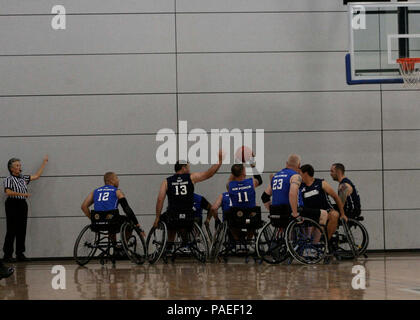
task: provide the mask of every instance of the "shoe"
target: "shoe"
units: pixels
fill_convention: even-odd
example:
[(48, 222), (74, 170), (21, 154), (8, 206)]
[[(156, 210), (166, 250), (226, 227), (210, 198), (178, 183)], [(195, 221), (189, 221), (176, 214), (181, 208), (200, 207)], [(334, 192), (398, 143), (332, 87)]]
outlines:
[(24, 255), (24, 254), (20, 254), (16, 256), (16, 260), (19, 262), (28, 262), (32, 260), (28, 258)]
[(14, 269), (10, 267), (7, 267), (3, 265), (0, 268), (0, 279), (7, 278), (11, 276), (14, 272)]
[(12, 256), (4, 256), (3, 260), (2, 260), (3, 262), (12, 263), (16, 262), (16, 258), (15, 260)]

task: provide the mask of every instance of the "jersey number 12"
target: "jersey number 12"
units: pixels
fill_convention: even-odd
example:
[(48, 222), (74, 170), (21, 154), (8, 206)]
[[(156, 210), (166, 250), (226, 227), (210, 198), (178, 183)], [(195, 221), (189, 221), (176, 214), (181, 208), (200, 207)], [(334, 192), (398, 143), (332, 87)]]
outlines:
[(106, 193), (99, 193), (99, 196), (98, 201), (107, 201), (109, 197), (109, 192), (104, 192)]

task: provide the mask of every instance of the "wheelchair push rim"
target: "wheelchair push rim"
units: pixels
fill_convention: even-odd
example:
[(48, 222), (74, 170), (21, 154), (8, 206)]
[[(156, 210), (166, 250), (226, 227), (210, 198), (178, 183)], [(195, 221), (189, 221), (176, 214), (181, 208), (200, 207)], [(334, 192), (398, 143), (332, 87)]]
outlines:
[[(82, 230), (78, 236), (75, 243), (73, 255), (75, 260), (78, 264), (82, 266), (86, 264), (91, 260), (95, 253), (97, 249), (97, 245), (99, 234), (91, 230), (91, 225), (86, 225)], [(85, 248), (88, 253), (83, 255), (79, 254), (79, 246), (83, 246), (80, 248)], [(82, 239), (85, 235), (86, 239)]]
[(166, 248), (167, 240), (167, 228), (164, 222), (160, 221), (157, 228), (152, 227), (148, 234), (146, 242), (147, 258), (150, 264), (152, 264), (158, 261), (162, 255)]
[(258, 235), (256, 243), (256, 249), (258, 257), (264, 261), (270, 264), (278, 264), (284, 261), (289, 256), (285, 238), (285, 230), (281, 228), (275, 227), (269, 221), (261, 231)]
[(143, 237), (139, 228), (135, 226), (131, 223), (125, 223), (121, 226), (120, 235), (121, 233), (122, 245), (124, 250), (129, 259), (134, 263), (139, 265), (144, 263), (147, 257), (147, 249), (145, 241)]
[[(352, 233), (354, 241), (355, 241), (356, 253), (357, 256), (361, 256), (365, 254), (369, 243), (369, 236), (365, 227), (358, 221), (354, 219), (349, 218), (347, 223), (349, 231)], [(338, 248), (336, 251), (336, 255), (343, 259), (353, 259), (353, 254), (351, 249), (345, 238), (345, 234), (339, 232), (338, 237)]]
[(227, 225), (227, 222), (225, 221), (218, 226), (215, 232), (214, 238), (211, 246), (210, 253), (210, 260), (215, 261), (219, 255), (223, 244), (225, 241)]
[(192, 230), (189, 233), (190, 237), (191, 237), (189, 245), (192, 253), (197, 260), (204, 263), (207, 259), (209, 254), (208, 244), (207, 239), (203, 231), (198, 225), (197, 223), (194, 223)]
[[(303, 224), (293, 220), (288, 226), (286, 232), (286, 242), (289, 253), (299, 262), (303, 264), (316, 264), (322, 261), (327, 256), (328, 246), (327, 236), (325, 232), (317, 222), (309, 218), (304, 218)], [(319, 241), (314, 241), (317, 233), (320, 235)]]

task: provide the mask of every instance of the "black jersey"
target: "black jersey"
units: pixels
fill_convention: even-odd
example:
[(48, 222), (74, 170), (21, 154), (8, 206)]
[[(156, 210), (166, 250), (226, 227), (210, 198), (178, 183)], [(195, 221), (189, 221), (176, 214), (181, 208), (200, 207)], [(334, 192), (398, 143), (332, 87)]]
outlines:
[(360, 198), (356, 188), (352, 182), (347, 178), (345, 178), (339, 183), (341, 184), (346, 183), (350, 185), (352, 187), (353, 191), (347, 198), (344, 206), (344, 210), (346, 213), (349, 212), (360, 211), (361, 207)]
[(300, 192), (302, 196), (303, 202), (305, 208), (318, 209), (322, 209), (327, 210), (333, 208), (327, 193), (323, 190), (322, 185), (323, 179), (315, 178), (314, 182), (310, 186), (306, 186), (303, 182), (300, 188)]
[(167, 180), (168, 211), (169, 212), (192, 211), (194, 202), (194, 185), (191, 180), (190, 174), (175, 174), (175, 175), (168, 177)]

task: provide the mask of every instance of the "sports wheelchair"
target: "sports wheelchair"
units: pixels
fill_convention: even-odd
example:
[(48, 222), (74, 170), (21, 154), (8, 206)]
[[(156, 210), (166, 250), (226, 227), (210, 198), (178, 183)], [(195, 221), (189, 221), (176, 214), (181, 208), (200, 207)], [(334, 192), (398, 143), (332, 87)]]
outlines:
[[(205, 263), (209, 252), (207, 239), (204, 233), (198, 224), (194, 220), (194, 211), (189, 212), (177, 213), (169, 212), (162, 215), (157, 227), (152, 227), (147, 237), (146, 244), (148, 252), (148, 260), (150, 264), (156, 263), (161, 258), (167, 263), (169, 257), (173, 263), (177, 256), (193, 255), (198, 261)], [(172, 230), (177, 233), (173, 243), (169, 243), (168, 238), (168, 230)]]
[(334, 256), (339, 260), (356, 259), (361, 256), (367, 257), (366, 252), (369, 242), (369, 237), (368, 233), (366, 229), (361, 222), (365, 219), (361, 216), (352, 216), (350, 215), (347, 222), (340, 219), (338, 227), (336, 232), (332, 236), (330, 241)]
[[(73, 256), (77, 263), (82, 266), (86, 264), (94, 257), (99, 258), (102, 265), (109, 260), (114, 264), (123, 251), (126, 255), (133, 263), (142, 264), (146, 261), (147, 254), (145, 242), (140, 229), (132, 223), (125, 220), (125, 217), (119, 215), (119, 210), (101, 211), (95, 211), (91, 210), (91, 223), (83, 228), (75, 242)], [(118, 232), (120, 235), (120, 240), (116, 240)]]
[(257, 258), (255, 251), (255, 245), (258, 231), (264, 224), (261, 218), (261, 207), (246, 208), (232, 207), (226, 214), (225, 219), (222, 224), (217, 225), (210, 251), (210, 259), (214, 261), (221, 257), (226, 263), (229, 255), (245, 257), (247, 263), (251, 255), (256, 262)]
[(300, 222), (292, 217), (289, 206), (270, 206), (270, 221), (263, 228), (257, 237), (256, 246), (256, 250), (259, 257), (264, 261), (271, 264), (278, 264), (286, 260), (289, 265), (294, 259), (303, 264), (314, 264), (318, 263), (326, 258), (328, 253), (328, 242), (326, 233), (319, 223), (311, 219), (306, 217)]

